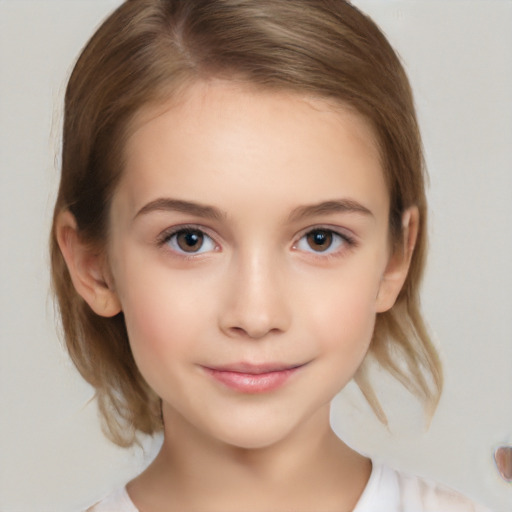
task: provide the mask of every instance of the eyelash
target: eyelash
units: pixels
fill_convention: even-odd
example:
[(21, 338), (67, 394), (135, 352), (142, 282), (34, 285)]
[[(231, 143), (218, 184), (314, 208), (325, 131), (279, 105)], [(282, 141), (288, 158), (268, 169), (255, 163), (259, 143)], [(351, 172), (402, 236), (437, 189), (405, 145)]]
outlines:
[[(173, 237), (180, 233), (200, 233), (211, 241), (215, 246), (214, 250), (218, 250), (219, 245), (215, 241), (213, 237), (208, 234), (204, 227), (196, 225), (179, 225), (181, 226), (176, 226), (165, 231), (157, 238), (157, 245), (161, 247), (169, 243)], [(192, 252), (188, 253), (185, 251), (180, 251), (169, 247), (169, 251), (180, 257), (187, 259), (196, 258), (205, 253)]]
[(298, 244), (306, 237), (314, 233), (322, 233), (327, 234), (334, 238), (336, 237), (338, 246), (332, 251), (332, 245), (336, 243), (333, 239), (330, 245), (325, 251), (316, 251), (312, 249), (302, 251), (308, 253), (308, 256), (320, 259), (324, 261), (328, 259), (340, 257), (344, 256), (349, 250), (351, 250), (357, 246), (357, 241), (355, 237), (349, 234), (344, 231), (321, 225), (307, 228), (293, 245), (292, 249), (297, 250)]
[[(292, 246), (292, 250), (298, 250), (298, 244), (306, 237), (314, 233), (323, 233), (338, 238), (338, 246), (333, 252), (330, 247), (335, 243), (334, 240), (325, 251), (302, 250), (310, 256), (324, 260), (342, 256), (348, 251), (356, 247), (357, 243), (355, 237), (327, 226), (313, 226), (304, 231)], [(190, 253), (169, 247), (170, 252), (179, 257), (186, 259), (191, 259), (196, 258), (206, 253), (218, 250), (220, 246), (216, 242), (213, 236), (209, 235), (207, 231), (204, 227), (196, 225), (181, 225), (169, 229), (163, 232), (157, 239), (157, 245), (161, 247), (169, 244), (173, 237), (181, 233), (200, 233), (215, 245), (214, 249), (201, 252), (190, 252)]]

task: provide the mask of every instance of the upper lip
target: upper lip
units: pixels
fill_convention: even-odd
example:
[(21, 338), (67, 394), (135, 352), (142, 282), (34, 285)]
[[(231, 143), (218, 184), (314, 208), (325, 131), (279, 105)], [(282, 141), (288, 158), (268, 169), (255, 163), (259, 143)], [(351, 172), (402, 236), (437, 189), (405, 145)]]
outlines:
[(294, 364), (272, 363), (262, 363), (258, 364), (243, 362), (242, 362), (217, 366), (207, 366), (205, 367), (211, 370), (225, 372), (232, 372), (257, 375), (267, 373), (283, 371), (293, 369), (304, 365), (302, 364)]

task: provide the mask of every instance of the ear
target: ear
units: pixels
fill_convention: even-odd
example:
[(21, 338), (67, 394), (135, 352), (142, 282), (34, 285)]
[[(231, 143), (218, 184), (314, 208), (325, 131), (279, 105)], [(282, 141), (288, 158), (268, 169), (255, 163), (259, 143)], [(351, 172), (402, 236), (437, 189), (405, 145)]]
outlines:
[(74, 286), (77, 292), (89, 305), (96, 314), (105, 317), (111, 317), (121, 312), (121, 305), (113, 286), (105, 256), (102, 252), (95, 249), (80, 239), (75, 218), (67, 209), (58, 215), (55, 228), (57, 241), (66, 263)]
[(377, 297), (377, 312), (381, 313), (389, 310), (394, 304), (405, 282), (408, 273), (418, 234), (419, 228), (419, 212), (417, 207), (414, 206), (406, 209), (402, 216), (402, 227), (401, 240), (398, 246), (390, 257), (384, 273), (381, 279)]

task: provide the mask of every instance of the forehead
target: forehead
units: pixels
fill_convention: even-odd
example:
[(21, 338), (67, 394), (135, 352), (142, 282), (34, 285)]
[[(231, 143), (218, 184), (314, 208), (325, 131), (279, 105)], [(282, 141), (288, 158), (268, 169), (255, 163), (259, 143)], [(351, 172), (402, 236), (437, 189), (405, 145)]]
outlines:
[[(176, 86), (167, 99), (145, 105), (136, 112), (129, 124), (127, 131), (128, 141), (140, 131), (146, 131), (148, 125), (162, 117), (174, 116), (180, 124), (180, 131), (189, 128), (197, 132), (194, 122), (200, 118), (202, 124), (207, 118), (215, 123), (220, 123), (227, 118), (236, 115), (243, 117), (250, 113), (252, 119), (269, 123), (280, 120), (273, 114), (280, 114), (281, 119), (286, 119), (292, 122), (308, 115), (312, 122), (314, 117), (321, 122), (344, 124), (350, 123), (352, 135), (363, 139), (378, 149), (378, 137), (370, 122), (350, 105), (338, 100), (321, 97), (284, 89), (266, 89), (249, 83), (218, 79), (212, 79), (207, 81), (186, 81), (180, 86)], [(272, 118), (265, 117), (270, 108), (272, 112)], [(257, 109), (251, 109), (252, 105), (257, 105)], [(267, 108), (258, 108), (266, 104)], [(161, 120), (162, 126), (166, 120)]]
[(173, 196), (210, 203), (214, 192), (226, 198), (229, 192), (276, 199), (285, 205), (288, 195), (285, 191), (294, 192), (294, 200), (304, 203), (325, 200), (327, 195), (354, 194), (371, 196), (371, 200), (388, 201), (376, 137), (368, 122), (352, 109), (335, 102), (284, 91), (262, 91), (231, 82), (214, 81), (196, 83), (183, 93), (162, 104), (142, 109), (133, 120), (125, 149), (125, 166), (120, 188), (124, 188), (135, 208), (155, 198), (158, 189)]

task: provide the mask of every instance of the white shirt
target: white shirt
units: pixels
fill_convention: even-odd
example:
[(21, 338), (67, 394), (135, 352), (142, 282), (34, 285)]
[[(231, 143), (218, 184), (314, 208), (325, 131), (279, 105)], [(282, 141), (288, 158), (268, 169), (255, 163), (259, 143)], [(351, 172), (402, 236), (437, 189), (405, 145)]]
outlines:
[[(491, 512), (486, 508), (476, 504), (458, 493), (431, 481), (402, 473), (381, 464), (373, 463), (372, 471), (368, 482), (353, 512)], [(131, 500), (124, 487), (112, 493), (86, 512), (139, 512)]]

